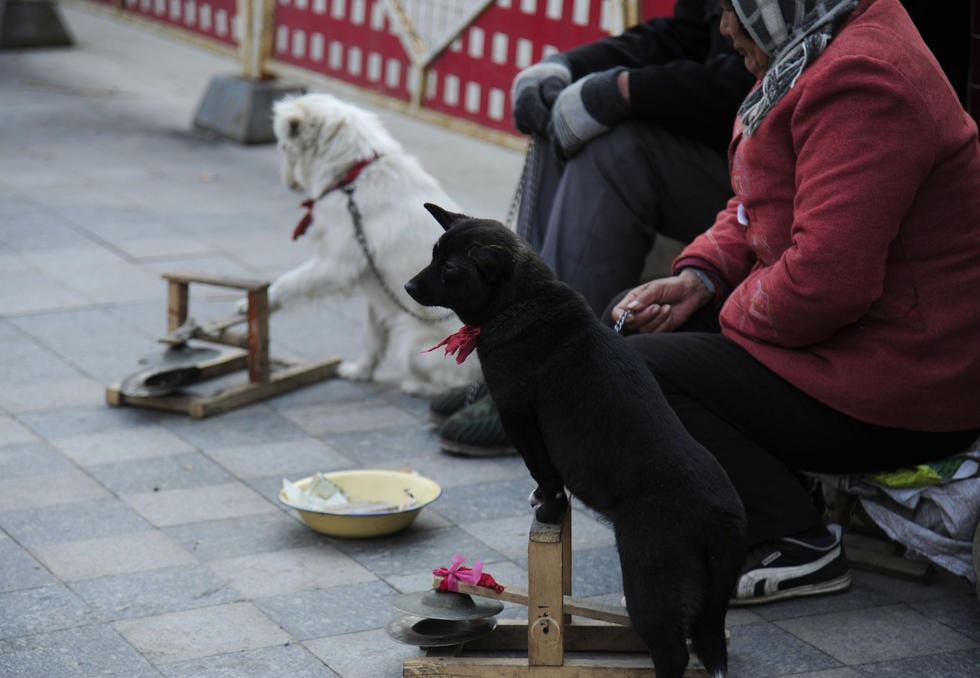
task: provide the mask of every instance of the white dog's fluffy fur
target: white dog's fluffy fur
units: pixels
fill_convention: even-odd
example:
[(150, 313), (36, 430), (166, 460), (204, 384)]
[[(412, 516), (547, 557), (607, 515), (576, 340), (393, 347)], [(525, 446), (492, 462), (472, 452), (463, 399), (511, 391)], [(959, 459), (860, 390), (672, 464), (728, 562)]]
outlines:
[(427, 397), (479, 378), (479, 364), (472, 359), (461, 365), (444, 356), (443, 349), (420, 354), (460, 328), (460, 320), (447, 309), (421, 307), (404, 291), (404, 283), (429, 262), (432, 246), (443, 230), (423, 207), (424, 202), (454, 205), (435, 179), (392, 138), (375, 115), (328, 94), (311, 94), (279, 100), (274, 106), (274, 130), (282, 155), (281, 175), (287, 186), (315, 200), (326, 188), (341, 180), (358, 161), (377, 156), (351, 183), (370, 253), (387, 286), (405, 308), (431, 321), (419, 320), (398, 307), (380, 284), (357, 241), (345, 192), (335, 189), (314, 202), (312, 223), (303, 237), (313, 246), (312, 258), (277, 278), (268, 289), (271, 311), (300, 299), (313, 299), (326, 295), (361, 295), (367, 304), (363, 354), (355, 361), (343, 361), (339, 367), (339, 375), (350, 380), (372, 380), (381, 359), (390, 358), (403, 392)]

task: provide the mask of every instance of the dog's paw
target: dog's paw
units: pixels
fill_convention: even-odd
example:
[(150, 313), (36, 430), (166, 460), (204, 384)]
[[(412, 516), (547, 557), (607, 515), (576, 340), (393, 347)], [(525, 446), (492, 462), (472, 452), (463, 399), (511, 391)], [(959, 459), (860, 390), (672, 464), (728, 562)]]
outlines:
[(248, 301), (247, 297), (238, 300), (234, 305), (235, 313), (241, 315), (246, 315), (248, 310)]
[(337, 374), (343, 378), (352, 381), (370, 381), (373, 377), (373, 370), (359, 361), (342, 361), (337, 369)]
[(542, 496), (539, 490), (534, 490), (528, 500), (535, 509), (535, 517), (538, 522), (552, 524), (559, 524), (563, 521), (568, 505), (567, 497), (563, 491), (558, 493), (554, 497), (546, 498)]

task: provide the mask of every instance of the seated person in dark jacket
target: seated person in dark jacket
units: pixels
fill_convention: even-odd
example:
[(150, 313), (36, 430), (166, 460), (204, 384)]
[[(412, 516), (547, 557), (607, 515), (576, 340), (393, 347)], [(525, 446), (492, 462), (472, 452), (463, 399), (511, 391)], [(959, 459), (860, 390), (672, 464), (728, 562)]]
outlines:
[[(516, 129), (534, 137), (523, 182), (518, 229), (555, 270), (558, 278), (582, 293), (598, 315), (615, 293), (637, 284), (658, 233), (686, 243), (700, 234), (732, 195), (725, 154), (737, 108), (755, 82), (729, 40), (719, 33), (721, 12), (718, 0), (678, 0), (672, 16), (652, 18), (614, 36), (550, 56), (518, 73), (511, 95)], [(429, 415), (436, 421), (445, 420), (440, 430), (441, 448), (452, 453), (481, 456), (513, 453), (484, 388), (478, 384), (434, 399)]]

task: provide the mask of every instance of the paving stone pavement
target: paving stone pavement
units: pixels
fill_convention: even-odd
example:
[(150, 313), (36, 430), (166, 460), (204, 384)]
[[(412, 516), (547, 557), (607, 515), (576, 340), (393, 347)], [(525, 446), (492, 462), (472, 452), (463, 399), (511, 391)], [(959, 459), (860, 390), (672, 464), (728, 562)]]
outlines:
[[(518, 458), (459, 459), (440, 454), (422, 400), (401, 395), (389, 386), (331, 380), (206, 420), (104, 404), (104, 387), (138, 368), (138, 358), (156, 352), (165, 319), (164, 271), (179, 269), (269, 278), (304, 258), (304, 246), (288, 239), (298, 214), (297, 199), (278, 183), (278, 159), (273, 146), (239, 147), (191, 130), (190, 121), (211, 76), (238, 72), (231, 60), (73, 7), (62, 13), (77, 42), (71, 49), (0, 52), (0, 518), (0, 677), (298, 677), (391, 678), (401, 675), (401, 661), (420, 650), (391, 641), (384, 632), (395, 594), (426, 588), (431, 568), (447, 564), (455, 551), (483, 559), (489, 572), (505, 583), (525, 585), (529, 478)], [(857, 571), (848, 593), (730, 612), (731, 672), (733, 677), (980, 676), (980, 615), (972, 587), (941, 572), (927, 585)], [(275, 501), (281, 478), (352, 467), (413, 468), (439, 481), (445, 492), (407, 532), (359, 542), (318, 536)], [(521, 165), (521, 154), (384, 110), (378, 112), (391, 130), (472, 214), (503, 217)], [(361, 314), (356, 299), (273, 318), (273, 351), (309, 358), (356, 355)], [(579, 507), (574, 514), (574, 594), (617, 602), (622, 588), (611, 532)], [(227, 314), (234, 297), (214, 288), (190, 303), (200, 319)], [(510, 605), (503, 614), (516, 618), (524, 609)]]

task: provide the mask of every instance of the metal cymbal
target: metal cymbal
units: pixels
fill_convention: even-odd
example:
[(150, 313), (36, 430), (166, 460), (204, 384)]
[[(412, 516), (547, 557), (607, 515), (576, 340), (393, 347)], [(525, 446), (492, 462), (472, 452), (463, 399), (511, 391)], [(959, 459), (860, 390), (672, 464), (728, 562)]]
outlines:
[(395, 608), (408, 614), (430, 619), (447, 620), (470, 620), (494, 616), (503, 609), (503, 602), (483, 599), (477, 602), (469, 595), (456, 592), (444, 592), (433, 589), (428, 591), (408, 593), (397, 596), (392, 603)]
[(466, 620), (444, 620), (418, 617), (413, 615), (407, 615), (393, 620), (386, 626), (386, 631), (391, 638), (399, 642), (424, 648), (429, 647), (441, 647), (460, 644), (488, 635), (498, 625), (494, 617)]

